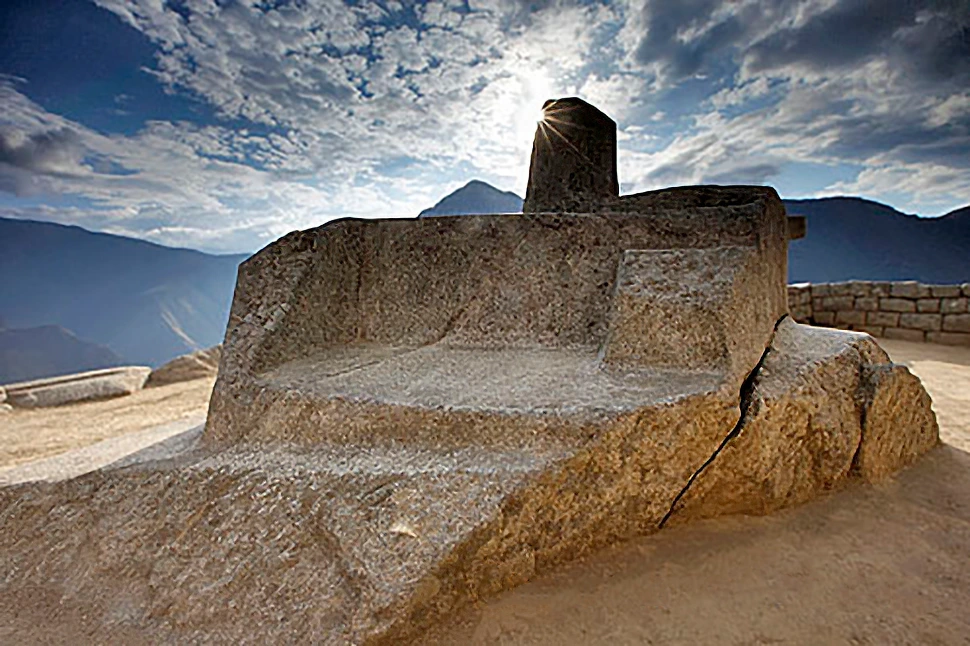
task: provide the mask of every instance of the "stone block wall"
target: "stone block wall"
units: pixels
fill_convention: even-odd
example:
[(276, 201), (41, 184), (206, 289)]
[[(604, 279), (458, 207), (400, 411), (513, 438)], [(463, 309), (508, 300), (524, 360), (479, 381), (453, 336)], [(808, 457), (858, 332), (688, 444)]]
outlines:
[(900, 282), (850, 281), (841, 283), (795, 284), (788, 286), (789, 307), (793, 318), (801, 323), (866, 332), (876, 337), (952, 345), (970, 346), (970, 283), (959, 285), (929, 285), (912, 281)]

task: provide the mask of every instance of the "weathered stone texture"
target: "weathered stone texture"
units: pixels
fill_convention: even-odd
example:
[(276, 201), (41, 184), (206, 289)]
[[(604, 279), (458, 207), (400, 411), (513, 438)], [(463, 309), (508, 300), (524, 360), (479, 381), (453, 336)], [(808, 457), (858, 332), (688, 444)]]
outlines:
[(867, 324), (872, 325), (888, 327), (898, 327), (901, 314), (897, 313), (887, 312), (869, 312), (867, 315)]
[[(871, 481), (892, 473), (936, 444), (939, 432), (924, 389), (905, 367), (891, 364), (887, 355), (867, 336), (799, 325), (786, 321), (779, 327), (748, 399), (742, 404), (743, 416), (739, 428), (698, 476), (675, 510), (674, 519), (718, 515), (728, 508), (732, 512), (762, 514), (812, 498), (820, 492), (840, 487), (851, 472)], [(859, 402), (864, 400), (867, 414), (860, 415)], [(886, 405), (895, 395), (903, 399), (891, 406)]]
[[(247, 411), (256, 391), (251, 376), (318, 353), (331, 346), (370, 344), (403, 349), (438, 343), (448, 347), (489, 349), (586, 347), (600, 349), (607, 337), (617, 269), (625, 249), (713, 249), (727, 245), (754, 249), (759, 261), (743, 271), (752, 284), (771, 286), (754, 300), (748, 312), (771, 325), (786, 312), (784, 210), (776, 195), (756, 188), (745, 205), (736, 192), (728, 193), (733, 206), (715, 209), (706, 207), (674, 208), (677, 203), (661, 193), (637, 198), (651, 206), (645, 213), (561, 216), (544, 214), (524, 215), (444, 217), (415, 221), (397, 220), (343, 221), (281, 241), (243, 264), (227, 337), (226, 352), (212, 400), (206, 441), (238, 435), (256, 418)], [(717, 201), (721, 188), (675, 191), (689, 204)], [(292, 245), (292, 270), (272, 260)], [(264, 286), (265, 275), (278, 271), (278, 283)]]
[(953, 298), (961, 296), (961, 287), (958, 285), (929, 285), (931, 295), (935, 298)]
[[(525, 214), (400, 220), (342, 220), (280, 239), (241, 264), (205, 432), (198, 444), (160, 462), (139, 462), (64, 482), (0, 488), (0, 586), (33, 592), (84, 612), (97, 628), (135, 627), (152, 642), (395, 644), (413, 638), (440, 616), (612, 542), (660, 529), (666, 521), (736, 512), (761, 513), (801, 502), (845, 484), (853, 473), (870, 480), (889, 474), (935, 444), (935, 421), (920, 383), (893, 365), (869, 335), (798, 325), (788, 317), (787, 244), (792, 229), (775, 190), (761, 187), (689, 187), (616, 197), (615, 132), (609, 118), (579, 100), (564, 100), (549, 110), (548, 126), (562, 127), (569, 146), (537, 135)], [(871, 288), (857, 283), (807, 290), (803, 307), (813, 307), (812, 294), (839, 309), (842, 324), (861, 325), (872, 316), (854, 306)]]
[(835, 325), (835, 312), (829, 311), (814, 311), (813, 316), (814, 322), (818, 325), (827, 326)]
[(798, 305), (790, 307), (790, 313), (793, 318), (794, 319), (799, 322), (808, 322), (812, 315), (812, 307), (805, 305)]
[(811, 304), (812, 292), (811, 284), (797, 284), (795, 285), (788, 285), (788, 301), (790, 306), (802, 306)]
[(942, 316), (939, 314), (933, 314), (905, 313), (900, 316), (900, 327), (904, 328), (928, 331), (937, 331), (941, 329), (942, 325)]
[(919, 380), (905, 366), (888, 364), (870, 365), (863, 367), (862, 383), (863, 387), (862, 438), (853, 466), (854, 472), (869, 482), (884, 479), (912, 462), (939, 442), (939, 430), (929, 397)]
[(926, 299), (924, 298), (917, 301), (917, 311), (921, 313), (937, 313), (941, 311), (941, 303), (939, 299), (934, 298)]
[(851, 296), (832, 296), (821, 298), (819, 304), (814, 306), (818, 309), (833, 311), (837, 311), (852, 310), (854, 306), (854, 298)]
[(906, 281), (902, 282), (896, 282), (892, 284), (890, 292), (891, 296), (901, 298), (910, 298), (915, 299), (920, 297), (922, 291), (918, 282), (912, 281)]
[(829, 287), (829, 292), (831, 296), (853, 296), (853, 285), (850, 283), (844, 282), (842, 283), (832, 283)]
[(608, 364), (613, 364), (695, 370), (722, 370), (737, 387), (761, 356), (781, 311), (751, 306), (761, 294), (771, 291), (772, 276), (761, 273), (762, 264), (755, 249), (742, 247), (719, 247), (714, 249), (626, 250), (619, 264), (608, 335), (603, 347), (603, 359)]
[(867, 297), (871, 295), (872, 291), (871, 284), (866, 281), (850, 281), (847, 283), (849, 294), (850, 294), (856, 297)]
[(916, 308), (915, 301), (899, 298), (880, 298), (880, 309), (885, 311), (906, 313), (907, 312), (915, 312)]
[(840, 324), (860, 326), (865, 325), (866, 321), (866, 312), (851, 310), (849, 311), (838, 311), (836, 314), (836, 325)]
[(915, 342), (921, 342), (925, 341), (925, 332), (921, 330), (886, 327), (884, 331), (883, 338)]
[(538, 125), (534, 141), (527, 192), (523, 207), (523, 212), (585, 212), (596, 211), (606, 202), (616, 199), (619, 195), (616, 167), (617, 144), (615, 122), (599, 110), (578, 98), (566, 98), (546, 102), (543, 108), (544, 118)]
[(831, 285), (827, 283), (820, 283), (818, 284), (813, 284), (811, 287), (811, 292), (813, 297), (819, 297), (831, 295)]
[(146, 387), (151, 387), (204, 378), (211, 378), (216, 376), (221, 355), (221, 344), (211, 348), (180, 356), (152, 371), (146, 383)]
[(970, 299), (963, 297), (958, 298), (945, 298), (941, 300), (941, 306), (940, 311), (945, 314), (949, 314), (968, 313), (968, 303)]
[(970, 332), (970, 313), (966, 314), (948, 314), (944, 315), (942, 325), (942, 330), (952, 332)]
[[(970, 298), (962, 296), (962, 285), (924, 285), (914, 281), (894, 282), (850, 281), (844, 283), (804, 284), (788, 285), (788, 295), (791, 315), (797, 321), (817, 325), (871, 332), (878, 336), (887, 336), (887, 330), (895, 328), (928, 332), (950, 331), (956, 334), (962, 324), (959, 319), (952, 319), (949, 324), (952, 329), (944, 327), (941, 315), (970, 314)], [(888, 332), (889, 337), (916, 341), (920, 335), (909, 332)], [(933, 342), (924, 335), (923, 340)]]
[(888, 282), (871, 282), (871, 292), (873, 296), (882, 297), (886, 297), (890, 296), (892, 283)]

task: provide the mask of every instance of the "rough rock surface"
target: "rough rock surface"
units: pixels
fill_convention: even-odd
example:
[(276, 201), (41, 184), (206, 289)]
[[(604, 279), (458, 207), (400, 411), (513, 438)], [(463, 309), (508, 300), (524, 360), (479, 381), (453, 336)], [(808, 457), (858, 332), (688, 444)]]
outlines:
[[(9, 531), (0, 534), (0, 570), (9, 573), (0, 588), (3, 598), (22, 588), (47, 590), (92, 617), (102, 635), (130, 629), (152, 639), (192, 640), (204, 637), (236, 641), (396, 642), (465, 602), (528, 580), (533, 573), (618, 539), (657, 530), (690, 477), (715, 453), (740, 418), (736, 395), (708, 386), (693, 394), (579, 425), (569, 434), (557, 429), (512, 444), (516, 428), (495, 430), (478, 440), (443, 447), (436, 438), (463, 428), (478, 432), (484, 419), (425, 416), (426, 432), (410, 441), (404, 433), (358, 446), (359, 436), (326, 438), (311, 448), (288, 443), (259, 449), (249, 443), (215, 452), (199, 448), (171, 460), (98, 473), (62, 483), (0, 488), (0, 512)], [(796, 325), (785, 320), (753, 379), (742, 428), (693, 483), (673, 518), (734, 512), (763, 513), (848, 483), (860, 443), (870, 452), (865, 469), (890, 471), (899, 464), (900, 451), (882, 449), (886, 429), (905, 430), (909, 413), (885, 407), (877, 427), (861, 425), (858, 392), (873, 392), (869, 409), (880, 406), (883, 376), (897, 371), (866, 335)], [(391, 417), (387, 428), (422, 428), (414, 421)], [(313, 424), (312, 416), (276, 421), (285, 426)], [(934, 438), (933, 420), (928, 418), (920, 433)], [(918, 441), (909, 457), (932, 444)]]
[(222, 348), (221, 344), (211, 348), (180, 356), (152, 371), (145, 385), (151, 387), (215, 376), (218, 371)]
[(869, 481), (876, 481), (885, 478), (911, 463), (939, 442), (938, 426), (929, 396), (918, 379), (904, 365), (869, 365), (862, 376), (865, 384), (862, 409), (862, 441), (853, 466), (859, 475)]
[[(887, 355), (868, 335), (796, 324), (788, 317), (780, 324), (763, 362), (742, 399), (742, 420), (699, 472), (672, 512), (672, 520), (733, 513), (761, 514), (804, 501), (844, 484), (851, 475), (874, 481), (894, 472), (938, 443), (938, 429), (928, 396), (917, 379), (903, 366), (891, 364)], [(901, 400), (891, 399), (896, 395), (906, 396)]]
[[(870, 479), (891, 472), (932, 445), (937, 430), (924, 393), (866, 335), (806, 328), (789, 321), (785, 280), (789, 229), (784, 209), (774, 190), (756, 187), (691, 187), (615, 199), (598, 213), (448, 217), (414, 220), (343, 220), (283, 238), (242, 263), (204, 436), (152, 459), (58, 483), (0, 488), (0, 603), (24, 603), (23, 590), (75, 607), (105, 640), (192, 642), (400, 643), (465, 603), (522, 583), (538, 572), (623, 538), (658, 530), (670, 518), (777, 509), (841, 485), (857, 474)], [(890, 403), (906, 396), (925, 409), (919, 414)], [(554, 177), (549, 182), (551, 200), (568, 188)]]
[(30, 408), (56, 406), (90, 400), (128, 395), (142, 388), (151, 371), (149, 367), (130, 366), (86, 372), (27, 382), (6, 385), (7, 400), (13, 407)]
[(754, 248), (732, 246), (709, 249), (631, 250), (625, 252), (619, 264), (608, 335), (603, 347), (603, 357), (606, 364), (641, 365), (690, 370), (721, 370), (732, 376), (732, 382), (737, 388), (759, 359), (781, 312), (770, 308), (770, 301), (759, 300), (759, 295), (771, 293), (776, 277)]

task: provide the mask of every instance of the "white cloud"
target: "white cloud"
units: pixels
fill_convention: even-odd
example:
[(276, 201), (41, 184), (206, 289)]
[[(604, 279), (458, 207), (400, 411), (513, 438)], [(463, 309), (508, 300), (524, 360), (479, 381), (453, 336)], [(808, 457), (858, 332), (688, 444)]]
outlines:
[[(151, 73), (172, 92), (189, 94), (214, 107), (224, 121), (206, 126), (155, 120), (133, 135), (105, 135), (47, 111), (22, 95), (19, 80), (0, 77), (2, 190), (68, 196), (85, 205), (34, 213), (47, 219), (70, 218), (165, 243), (223, 250), (252, 249), (285, 232), (344, 216), (410, 216), (438, 200), (450, 188), (476, 177), (522, 193), (525, 187), (534, 114), (544, 99), (576, 93), (602, 108), (620, 123), (620, 180), (638, 190), (705, 181), (772, 182), (792, 163), (868, 166), (867, 172), (816, 189), (904, 195), (916, 205), (969, 202), (970, 99), (958, 80), (968, 78), (950, 20), (961, 0), (917, 0), (915, 14), (905, 0), (887, 0), (883, 23), (859, 23), (861, 0), (698, 0), (692, 3), (628, 0), (613, 2), (490, 0), (344, 4), (338, 0), (308, 0), (265, 11), (252, 3), (217, 4), (214, 0), (185, 0), (178, 11), (158, 0), (94, 0), (152, 40), (159, 49)], [(826, 50), (811, 34), (857, 30), (856, 39)], [(934, 61), (953, 61), (951, 77), (933, 75)], [(35, 212), (15, 205), (6, 212), (22, 215)], [(689, 84), (688, 98), (670, 99)]]

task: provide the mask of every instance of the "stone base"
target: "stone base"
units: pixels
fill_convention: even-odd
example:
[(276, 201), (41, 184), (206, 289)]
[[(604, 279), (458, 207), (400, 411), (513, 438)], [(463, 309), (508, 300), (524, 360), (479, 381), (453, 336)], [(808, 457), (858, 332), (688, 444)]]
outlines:
[[(589, 351), (471, 357), (440, 346), (400, 353), (383, 348), (354, 356), (305, 358), (329, 366), (332, 375), (316, 378), (297, 360), (261, 376), (254, 411), (282, 430), (276, 443), (217, 449), (218, 441), (162, 462), (150, 462), (56, 483), (1, 488), (0, 603), (18, 604), (24, 589), (82, 611), (102, 637), (136, 633), (154, 641), (223, 640), (233, 642), (397, 643), (472, 600), (522, 583), (538, 572), (615, 541), (657, 530), (663, 521), (732, 513), (761, 513), (806, 500), (853, 480), (882, 478), (936, 444), (938, 428), (923, 389), (866, 335), (804, 326), (782, 321), (768, 352), (739, 395), (702, 379), (673, 387), (684, 394), (671, 397), (665, 374), (595, 373)], [(366, 408), (367, 423), (339, 432), (326, 431), (350, 407)], [(589, 376), (589, 389), (556, 386), (563, 373)], [(483, 378), (491, 378), (458, 406), (459, 384)], [(391, 402), (399, 391), (423, 403), (400, 408)], [(598, 397), (607, 391), (619, 405), (604, 410)], [(386, 430), (366, 436), (366, 427), (383, 419)], [(528, 399), (530, 414), (515, 410), (516, 397)], [(418, 359), (426, 372), (402, 379)], [(300, 440), (316, 428), (313, 444)], [(534, 406), (545, 397), (546, 411)]]

